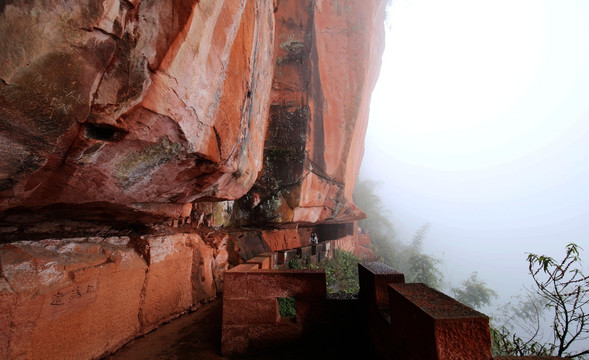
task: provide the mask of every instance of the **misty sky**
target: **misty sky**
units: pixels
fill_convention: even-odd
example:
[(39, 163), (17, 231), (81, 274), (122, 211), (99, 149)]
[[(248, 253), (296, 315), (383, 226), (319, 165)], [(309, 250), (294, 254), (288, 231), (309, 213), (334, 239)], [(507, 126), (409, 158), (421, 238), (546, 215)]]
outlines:
[(426, 223), (432, 223), (426, 242), (426, 251), (442, 259), (445, 280), (458, 284), (473, 270), (504, 298), (517, 294), (528, 278), (524, 252), (534, 252), (561, 257), (566, 243), (575, 242), (583, 247), (587, 268), (589, 250), (589, 1), (555, 0), (551, 1), (533, 0), (395, 0), (389, 12), (386, 46), (380, 78), (373, 95), (364, 159), (360, 176), (383, 181), (379, 191), (390, 209), (400, 238), (409, 241), (417, 228)]

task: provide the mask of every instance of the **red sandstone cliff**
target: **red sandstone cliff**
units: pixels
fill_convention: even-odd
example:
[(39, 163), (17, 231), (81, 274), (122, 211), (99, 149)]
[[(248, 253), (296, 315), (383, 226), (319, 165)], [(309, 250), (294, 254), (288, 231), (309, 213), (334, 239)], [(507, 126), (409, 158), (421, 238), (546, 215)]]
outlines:
[(351, 193), (360, 164), (370, 96), (378, 73), (383, 43), (384, 1), (270, 0), (177, 0), (164, 2), (104, 0), (64, 1), (42, 2), (3, 2), (0, 11), (0, 65), (0, 217), (5, 221), (26, 221), (32, 211), (37, 217), (102, 219), (144, 222), (180, 217), (188, 211), (183, 204), (206, 200), (238, 200), (236, 223), (314, 223), (329, 220), (352, 220), (362, 215), (351, 202)]
[(264, 147), (264, 170), (250, 192), (238, 202), (240, 220), (261, 223), (313, 223), (329, 221), (348, 221), (360, 218), (362, 214), (353, 204), (351, 195), (360, 165), (367, 122), (370, 96), (379, 71), (383, 40), (384, 3), (380, 1), (342, 1), (282, 0), (276, 14), (275, 74), (271, 92), (269, 126)]
[(79, 0), (0, 1), (0, 282), (0, 359), (70, 358), (93, 359), (210, 298), (223, 289), (223, 273), (229, 267), (264, 252), (308, 245), (310, 231), (316, 231), (322, 241), (339, 239), (347, 250), (358, 246), (354, 220), (364, 216), (353, 204), (351, 194), (361, 161), (370, 95), (378, 74), (383, 47), (385, 0)]
[[(135, 221), (132, 210), (148, 210), (155, 208), (161, 217), (175, 217), (175, 207), (158, 206), (154, 204), (184, 204), (200, 199), (237, 199), (249, 190), (262, 166), (262, 150), (267, 121), (269, 96), (273, 73), (274, 2), (266, 0), (176, 0), (172, 1), (65, 0), (46, 2), (1, 2), (0, 37), (3, 45), (0, 54), (0, 157), (0, 209), (29, 209), (58, 204), (62, 216), (77, 217), (84, 214), (85, 208), (92, 209), (96, 218), (115, 208), (119, 217)], [(86, 204), (72, 208), (65, 204)]]

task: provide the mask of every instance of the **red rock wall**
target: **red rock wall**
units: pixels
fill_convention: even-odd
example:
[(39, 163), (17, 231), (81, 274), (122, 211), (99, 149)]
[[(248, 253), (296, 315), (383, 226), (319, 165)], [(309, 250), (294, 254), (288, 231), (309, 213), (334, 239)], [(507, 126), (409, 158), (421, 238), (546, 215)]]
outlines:
[(177, 0), (165, 2), (102, 0), (54, 0), (47, 12), (47, 4), (4, 2), (0, 8), (0, 38), (5, 45), (0, 57), (0, 217), (27, 221), (33, 208), (38, 218), (58, 219), (62, 218), (150, 222), (177, 217), (178, 206), (195, 201), (239, 198), (252, 189), (238, 204), (233, 225), (280, 223), (318, 223), (326, 221), (350, 221), (363, 216), (350, 199), (362, 155), (370, 95), (378, 73), (383, 45), (384, 0), (283, 0), (279, 2), (268, 0)]
[(195, 234), (177, 234), (162, 236), (64, 239), (14, 243), (0, 246), (0, 359), (91, 359), (116, 349), (133, 338), (186, 311), (190, 308), (215, 297), (218, 290), (216, 280), (227, 268), (227, 254), (224, 244), (218, 248), (206, 244)]
[(383, 50), (385, 2), (380, 0), (362, 1), (343, 0), (339, 1), (281, 0), (276, 15), (276, 70), (271, 94), (269, 128), (265, 143), (263, 172), (250, 192), (237, 203), (237, 218), (241, 224), (262, 223), (320, 223), (328, 221), (350, 221), (363, 217), (362, 212), (353, 205), (351, 196), (360, 165), (367, 122), (370, 96), (380, 68), (380, 58)]
[(311, 0), (177, 0), (165, 2), (105, 0), (53, 0), (49, 12), (46, 4), (5, 2), (0, 8), (0, 39), (5, 44), (0, 59), (0, 222), (36, 222), (42, 219), (102, 220), (144, 223), (176, 218), (184, 212), (183, 205), (196, 201), (239, 200), (231, 218), (231, 226), (352, 221), (364, 216), (352, 203), (351, 194), (361, 160), (370, 96), (377, 76), (383, 47), (385, 0)]
[[(211, 300), (223, 287), (223, 274), (229, 263), (238, 264), (263, 252), (306, 246), (316, 226), (323, 241), (346, 237), (348, 227), (330, 228), (328, 223), (349, 223), (364, 215), (353, 205), (351, 194), (360, 163), (370, 95), (378, 72), (383, 47), (385, 0), (52, 0), (46, 1), (0, 1), (0, 276), (0, 359), (93, 359), (202, 302)], [(355, 237), (346, 243), (349, 250), (358, 244)]]
[[(188, 203), (200, 198), (237, 199), (249, 190), (261, 168), (273, 66), (274, 2), (267, 0), (176, 0), (163, 2), (106, 0), (55, 0), (48, 2), (1, 2), (0, 7), (0, 37), (3, 45), (0, 60), (0, 211), (12, 208), (37, 208), (53, 204), (93, 204), (96, 217), (108, 218), (109, 210), (118, 209), (117, 217), (126, 220), (136, 220), (145, 203)], [(68, 212), (69, 207), (61, 205), (61, 215), (76, 218), (91, 205), (82, 206)], [(163, 207), (159, 217), (171, 217)]]

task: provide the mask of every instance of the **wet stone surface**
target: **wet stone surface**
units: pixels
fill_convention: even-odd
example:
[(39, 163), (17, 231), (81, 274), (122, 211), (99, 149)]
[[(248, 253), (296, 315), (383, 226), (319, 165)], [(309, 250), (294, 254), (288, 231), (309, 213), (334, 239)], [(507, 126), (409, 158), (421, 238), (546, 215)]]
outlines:
[(347, 318), (340, 318), (335, 326), (318, 329), (322, 336), (308, 337), (301, 341), (284, 344), (279, 344), (275, 347), (267, 349), (263, 352), (245, 356), (225, 357), (220, 355), (222, 299), (218, 299), (213, 302), (204, 305), (195, 312), (185, 315), (162, 326), (146, 335), (132, 341), (115, 353), (105, 357), (101, 360), (205, 360), (230, 359), (255, 359), (260, 360), (283, 359), (289, 360), (308, 359), (348, 359), (352, 358), (371, 359), (373, 355), (367, 343), (366, 332), (361, 329), (355, 315), (349, 314)]

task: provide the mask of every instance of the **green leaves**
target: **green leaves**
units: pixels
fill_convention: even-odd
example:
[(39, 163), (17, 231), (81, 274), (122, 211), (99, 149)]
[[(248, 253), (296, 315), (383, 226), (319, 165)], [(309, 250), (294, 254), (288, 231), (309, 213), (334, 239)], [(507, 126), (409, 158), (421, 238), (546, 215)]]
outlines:
[(408, 257), (409, 271), (405, 272), (408, 282), (423, 283), (435, 289), (440, 289), (442, 284), (441, 273), (438, 268), (439, 260), (431, 256), (421, 253), (416, 253)]
[(536, 309), (540, 303), (543, 308), (553, 314), (552, 323), (552, 340), (546, 343), (541, 337), (538, 319), (541, 313), (537, 311), (535, 316), (517, 317), (512, 316), (511, 320), (515, 322), (518, 328), (524, 328), (529, 325), (530, 319), (536, 319), (532, 327), (529, 338), (525, 341), (507, 329), (508, 323), (494, 333), (493, 344), (505, 346), (495, 355), (552, 355), (580, 359), (584, 359), (589, 352), (589, 276), (585, 276), (582, 271), (580, 251), (582, 247), (570, 242), (566, 247), (565, 257), (559, 261), (549, 256), (529, 253), (527, 257), (529, 272), (536, 286), (534, 292), (541, 299), (534, 302)]
[(559, 263), (552, 258), (544, 255), (528, 254), (529, 271), (537, 287), (536, 292), (547, 301), (549, 308), (554, 312), (553, 325), (553, 331), (556, 356), (581, 357), (585, 354), (589, 354), (589, 346), (585, 345), (585, 349), (578, 351), (571, 350), (571, 344), (589, 341), (589, 313), (587, 309), (589, 305), (589, 276), (584, 275), (581, 268), (580, 247), (572, 242), (566, 245), (566, 255)]
[(555, 263), (554, 259), (550, 257), (542, 255), (537, 255), (532, 253), (528, 253), (527, 260), (531, 267), (532, 266), (534, 265), (538, 265), (542, 268), (544, 272), (548, 272), (549, 267), (554, 265)]
[(335, 293), (339, 292), (348, 293), (358, 293), (359, 289), (358, 266), (359, 258), (355, 256), (350, 252), (338, 249), (335, 249), (332, 259), (327, 259), (324, 266), (326, 274), (328, 290), (329, 293)]
[(359, 289), (358, 266), (360, 259), (350, 252), (335, 248), (332, 258), (325, 259), (317, 265), (310, 264), (308, 260), (297, 257), (290, 260), (288, 264), (289, 269), (303, 269), (307, 268), (314, 269), (324, 269), (326, 276), (327, 289), (328, 293), (342, 293), (353, 294), (358, 293)]
[(491, 304), (493, 298), (497, 298), (498, 296), (496, 292), (488, 287), (484, 281), (479, 279), (477, 272), (473, 272), (467, 280), (463, 281), (460, 288), (452, 288), (451, 291), (455, 299), (471, 307), (479, 309), (483, 306)]

